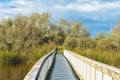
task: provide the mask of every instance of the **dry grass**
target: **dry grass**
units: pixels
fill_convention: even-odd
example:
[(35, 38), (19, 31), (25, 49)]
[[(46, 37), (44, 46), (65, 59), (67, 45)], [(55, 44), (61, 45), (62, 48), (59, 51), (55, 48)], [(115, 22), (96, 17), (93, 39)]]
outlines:
[(79, 53), (79, 54), (87, 57), (100, 62), (113, 66), (120, 68), (120, 52), (110, 51), (101, 51), (97, 49), (89, 49), (81, 50), (76, 48), (76, 49), (73, 50), (74, 52)]
[(32, 49), (31, 53), (29, 55), (29, 62), (32, 62), (33, 63), (40, 59), (40, 58), (51, 51), (52, 51), (53, 47), (50, 45), (46, 44), (42, 46), (41, 47)]
[(11, 64), (15, 65), (18, 64), (26, 62), (25, 61), (25, 56), (23, 55), (19, 52), (20, 53), (13, 51), (7, 51), (4, 50), (0, 51), (0, 62), (4, 63), (5, 64)]
[(55, 45), (49, 44), (45, 44), (37, 48), (31, 49), (27, 54), (22, 52), (11, 51), (1, 50), (0, 53), (0, 62), (6, 64), (13, 64), (14, 65), (28, 62), (33, 63), (34, 63), (38, 60), (44, 55), (50, 52), (54, 47), (53, 46)]

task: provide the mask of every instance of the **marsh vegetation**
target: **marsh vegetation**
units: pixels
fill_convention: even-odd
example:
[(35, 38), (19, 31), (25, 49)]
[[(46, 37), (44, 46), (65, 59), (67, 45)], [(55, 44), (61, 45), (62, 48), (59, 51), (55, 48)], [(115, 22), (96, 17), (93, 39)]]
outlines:
[(89, 31), (81, 22), (77, 21), (70, 21), (63, 19), (62, 18), (57, 21), (53, 21), (51, 15), (48, 13), (40, 13), (42, 14), (36, 13), (34, 13), (27, 16), (18, 15), (15, 17), (0, 20), (0, 63), (6, 65), (15, 65), (15, 66), (19, 64), (33, 64), (40, 58), (44, 55), (49, 52), (54, 48), (58, 46), (59, 46), (60, 52), (58, 53), (63, 53), (60, 51), (64, 48), (71, 50), (78, 53), (79, 54), (93, 59), (110, 65), (120, 68), (120, 24), (119, 20), (118, 22), (114, 28), (109, 33), (103, 32), (97, 33), (99, 34), (95, 37), (94, 38), (90, 36), (90, 32)]

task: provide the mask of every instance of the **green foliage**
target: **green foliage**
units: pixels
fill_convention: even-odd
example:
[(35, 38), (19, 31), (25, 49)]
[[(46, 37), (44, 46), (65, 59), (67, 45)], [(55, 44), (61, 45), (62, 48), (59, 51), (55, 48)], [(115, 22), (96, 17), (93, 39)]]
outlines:
[(72, 23), (66, 20), (61, 18), (59, 21), (58, 26), (59, 31), (67, 35), (70, 35), (72, 32)]
[(88, 36), (90, 36), (90, 34), (86, 27), (83, 26), (82, 23), (78, 22), (73, 22), (73, 35), (81, 37)]
[[(38, 60), (43, 54), (47, 53), (47, 50), (45, 49), (50, 49), (51, 51), (51, 48), (49, 45), (50, 43), (53, 47), (53, 43), (52, 45), (51, 42), (49, 38), (47, 26), (48, 26), (50, 18), (50, 14), (48, 13), (44, 13), (40, 14), (36, 13), (34, 13), (29, 16), (23, 16), (19, 15), (14, 18), (9, 18), (1, 21), (0, 24), (0, 49), (1, 53), (0, 54), (1, 57), (0, 58), (1, 62), (6, 63), (14, 64), (18, 64), (23, 62), (27, 62), (25, 61), (30, 59), (32, 58), (31, 57), (27, 55), (32, 55), (29, 53), (33, 53), (32, 56), (38, 56), (33, 58), (32, 59)], [(37, 48), (39, 48), (45, 44), (49, 44), (46, 46), (50, 47), (50, 48), (45, 47), (44, 51), (42, 50), (37, 50)], [(32, 60), (34, 61), (36, 60)], [(45, 36), (46, 35), (48, 36)], [(37, 54), (39, 55), (36, 55)]]
[(48, 53), (54, 48), (54, 44), (51, 44), (47, 45), (49, 44), (46, 44), (42, 45), (42, 46), (37, 48), (33, 48), (29, 54), (28, 55), (29, 60), (27, 60), (31, 63), (33, 63), (40, 59), (41, 57), (47, 53)]
[(67, 37), (65, 40), (64, 45), (65, 47), (71, 50), (73, 50), (76, 46), (77, 48), (77, 40), (76, 39), (71, 37)]
[(65, 37), (64, 33), (58, 32), (57, 31), (55, 38), (56, 42), (57, 40), (58, 45), (62, 45), (65, 39)]
[(52, 23), (50, 23), (49, 26), (50, 29), (48, 30), (52, 31), (56, 31), (57, 29), (57, 25)]
[(87, 57), (100, 62), (110, 65), (120, 68), (120, 61), (119, 63), (120, 59), (120, 52), (110, 51), (102, 51), (98, 49), (86, 49), (82, 50), (78, 49), (74, 49), (74, 52), (79, 53), (79, 54)]
[(96, 37), (96, 39), (101, 39), (110, 38), (111, 37), (109, 33), (103, 32), (99, 32)]
[(46, 32), (47, 32), (46, 27), (47, 26), (49, 21), (50, 15), (49, 13), (44, 13), (40, 14), (36, 13), (34, 13), (29, 16), (23, 16), (19, 15), (12, 19), (12, 18), (7, 19), (2, 22), (3, 27), (0, 27), (0, 45), (1, 43), (0, 48), (2, 50), (6, 50), (11, 51), (9, 50), (21, 51), (25, 51), (27, 48), (27, 50), (33, 48), (37, 47), (47, 42), (48, 42), (48, 40), (46, 41), (44, 36)]
[(33, 48), (30, 50), (26, 52), (11, 51), (7, 51), (3, 50), (0, 51), (0, 62), (4, 63), (5, 64), (10, 64), (15, 65), (28, 62), (33, 63), (34, 63), (38, 60), (44, 55), (52, 50), (54, 47), (55, 46), (54, 43), (49, 42), (51, 43), (49, 44), (45, 44), (40, 47), (34, 48)]
[(12, 51), (0, 51), (0, 61), (4, 63), (5, 64), (10, 64), (15, 65), (23, 63), (26, 61), (25, 56), (24, 56), (20, 53)]
[[(99, 35), (96, 36), (96, 38), (84, 37), (86, 36), (82, 37), (77, 37), (76, 35), (76, 38), (78, 42), (78, 46), (77, 46), (72, 50), (75, 51), (76, 53), (80, 53), (78, 54), (85, 56), (94, 60), (96, 60), (100, 62), (102, 62), (106, 64), (114, 66), (120, 68), (120, 35), (119, 37), (120, 33), (118, 32), (120, 32), (119, 28), (120, 30), (120, 27), (118, 23), (117, 26), (113, 28), (112, 33), (101, 32), (97, 34)], [(75, 27), (75, 31), (76, 33), (79, 27), (78, 26), (78, 25), (79, 24), (74, 25), (77, 27)], [(65, 40), (66, 42), (67, 44), (67, 40)], [(66, 48), (68, 49), (70, 49), (70, 48)], [(69, 45), (67, 46), (68, 47), (69, 47)], [(64, 46), (66, 47), (66, 45)]]
[(118, 44), (115, 43), (113, 39), (104, 39), (97, 41), (97, 48), (98, 48), (103, 51), (111, 51), (109, 50), (114, 51), (119, 51), (119, 49), (120, 49)]
[(116, 46), (117, 50), (120, 50), (120, 22), (119, 20), (117, 24), (112, 30), (112, 36), (113, 44)]
[(43, 55), (42, 51), (41, 51), (38, 49), (33, 49), (33, 51), (29, 54), (30, 62), (34, 62), (38, 60), (40, 59), (38, 58), (41, 58), (45, 53)]
[[(120, 63), (118, 62), (120, 59), (119, 53), (120, 51), (120, 22), (113, 28), (111, 33), (101, 32), (94, 38), (90, 38), (90, 33), (86, 27), (80, 22), (76, 21), (68, 21), (64, 19), (61, 19), (57, 22), (53, 22), (51, 19), (51, 15), (48, 13), (43, 13), (41, 14), (37, 13), (33, 13), (32, 15), (26, 16), (19, 15), (13, 18), (11, 18), (5, 19), (0, 21), (0, 61), (5, 63), (9, 63), (13, 64), (20, 63), (28, 61), (28, 62), (32, 62), (36, 61), (46, 53), (47, 53), (54, 48), (52, 47), (58, 46), (58, 48), (64, 44), (65, 49), (66, 48), (72, 50), (76, 49), (81, 50), (81, 54), (83, 55), (102, 62), (113, 65), (118, 66), (119, 66)], [(59, 49), (61, 54), (61, 49), (63, 49), (63, 47)], [(111, 57), (115, 56), (114, 57), (114, 58)]]
[(87, 37), (82, 37), (84, 38), (80, 38), (78, 42), (78, 46), (80, 49), (84, 49), (91, 48), (91, 49), (96, 47), (96, 41), (94, 39)]

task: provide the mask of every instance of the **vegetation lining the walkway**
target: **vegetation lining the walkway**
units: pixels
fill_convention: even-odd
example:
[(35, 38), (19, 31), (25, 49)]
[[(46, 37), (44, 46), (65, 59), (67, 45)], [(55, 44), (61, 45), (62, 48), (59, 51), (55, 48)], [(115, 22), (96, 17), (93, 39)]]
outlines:
[[(75, 42), (73, 43), (73, 41), (67, 41), (69, 40), (73, 40), (73, 37), (68, 37), (68, 39), (66, 39), (64, 44), (65, 48), (73, 51), (74, 52), (87, 57), (100, 62), (113, 66), (120, 68), (120, 51), (119, 47), (120, 45), (118, 43), (115, 45), (119, 45), (118, 47), (113, 44), (115, 42), (110, 39), (106, 40), (107, 39), (100, 39), (100, 40), (92, 38), (85, 38), (87, 37), (82, 38), (78, 38), (74, 37), (75, 41), (74, 39)], [(77, 45), (73, 44), (75, 43), (77, 43)]]
[(12, 64), (14, 65), (28, 62), (32, 62), (36, 61), (42, 56), (52, 50), (55, 46), (55, 44), (52, 37), (54, 37), (55, 36), (50, 37), (52, 36), (48, 35), (50, 32), (46, 26), (48, 25), (50, 17), (50, 14), (48, 13), (43, 13), (41, 14), (35, 13), (32, 14), (28, 16), (25, 16), (19, 15), (13, 18), (9, 18), (1, 20), (0, 23), (0, 62), (7, 64)]
[[(36, 13), (31, 14), (28, 16), (24, 16), (20, 15), (13, 17), (15, 18), (10, 18), (4, 19), (0, 21), (0, 62), (7, 63), (11, 63), (13, 64), (18, 63), (31, 62), (36, 61), (48, 51), (52, 50), (54, 46), (63, 46), (68, 49), (71, 50), (98, 61), (118, 67), (120, 67), (120, 21), (118, 21), (115, 27), (109, 33), (103, 32), (98, 33), (97, 37), (91, 38), (89, 30), (80, 22), (78, 21), (68, 21), (62, 18), (57, 21), (53, 21), (50, 14), (50, 13), (45, 12), (47, 13), (40, 13), (42, 14)], [(59, 49), (62, 49), (62, 47), (59, 47)]]

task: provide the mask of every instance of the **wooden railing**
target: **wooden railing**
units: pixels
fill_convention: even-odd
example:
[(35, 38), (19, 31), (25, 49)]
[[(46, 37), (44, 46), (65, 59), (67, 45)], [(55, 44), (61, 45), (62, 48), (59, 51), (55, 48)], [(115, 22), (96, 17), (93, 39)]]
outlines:
[(54, 49), (54, 50), (42, 57), (32, 68), (25, 77), (24, 80), (45, 80), (47, 74), (49, 70), (52, 65), (55, 58), (56, 53), (56, 49)]
[(74, 70), (81, 80), (120, 80), (120, 69), (107, 65), (96, 61), (90, 59), (74, 53), (70, 51), (66, 50), (64, 50), (64, 55), (72, 66)]

